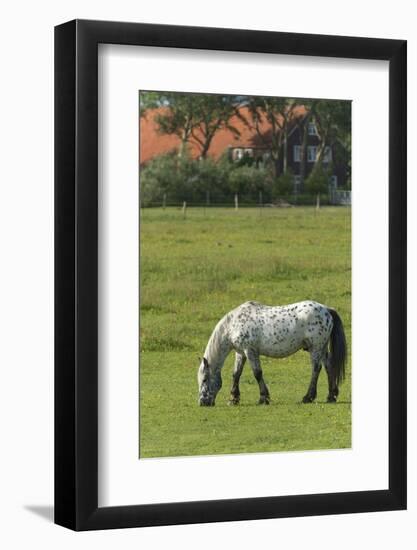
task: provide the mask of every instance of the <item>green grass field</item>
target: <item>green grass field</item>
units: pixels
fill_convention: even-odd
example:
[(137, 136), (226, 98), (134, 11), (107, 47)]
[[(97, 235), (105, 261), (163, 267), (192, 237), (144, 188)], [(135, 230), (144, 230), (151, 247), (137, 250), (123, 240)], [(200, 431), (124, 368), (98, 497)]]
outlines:
[(326, 404), (327, 378), (323, 370), (319, 379), (317, 401), (313, 404), (300, 404), (310, 379), (310, 361), (308, 353), (301, 351), (285, 359), (261, 358), (265, 381), (269, 387), (272, 400), (270, 406), (257, 406), (259, 391), (249, 364), (245, 366), (240, 383), (241, 401), (239, 406), (228, 406), (234, 353), (230, 354), (223, 369), (223, 387), (217, 397), (215, 407), (199, 407), (197, 382), (198, 356), (202, 356), (209, 337), (218, 320), (227, 312), (245, 301), (255, 300), (272, 306), (311, 299), (336, 308), (343, 319), (350, 353), (351, 334), (351, 251), (350, 208), (325, 206), (319, 212), (309, 207), (287, 208), (242, 208), (238, 210), (214, 208), (189, 208), (185, 220), (180, 209), (144, 209), (141, 215), (141, 231), (140, 376), (140, 431), (139, 454), (140, 458), (151, 457), (345, 448), (351, 447), (351, 377), (350, 354), (346, 377), (336, 404)]

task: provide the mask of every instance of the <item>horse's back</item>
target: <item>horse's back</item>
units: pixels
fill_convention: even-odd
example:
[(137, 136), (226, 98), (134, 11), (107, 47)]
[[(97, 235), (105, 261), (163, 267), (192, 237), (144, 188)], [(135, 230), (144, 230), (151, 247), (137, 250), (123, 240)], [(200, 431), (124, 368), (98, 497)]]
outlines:
[(309, 347), (313, 340), (321, 339), (331, 331), (331, 316), (326, 306), (314, 301), (306, 301), (280, 306), (271, 306), (248, 300), (229, 313), (229, 334), (233, 347), (238, 351), (250, 348), (258, 350), (260, 354), (281, 357), (294, 353), (300, 349)]
[(248, 301), (240, 305), (230, 312), (233, 317), (253, 319), (256, 315), (271, 315), (271, 316), (279, 314), (300, 314), (309, 315), (328, 311), (328, 307), (315, 301), (307, 300), (299, 302), (285, 305), (268, 305), (255, 301)]

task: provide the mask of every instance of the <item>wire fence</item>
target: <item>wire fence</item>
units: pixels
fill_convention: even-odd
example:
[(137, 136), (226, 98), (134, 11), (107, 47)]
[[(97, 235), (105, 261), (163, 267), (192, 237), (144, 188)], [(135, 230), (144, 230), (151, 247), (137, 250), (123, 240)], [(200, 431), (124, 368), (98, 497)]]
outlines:
[(285, 195), (271, 201), (264, 202), (261, 192), (257, 201), (251, 200), (246, 197), (241, 198), (238, 194), (226, 201), (224, 197), (220, 200), (211, 198), (204, 201), (200, 201), (187, 198), (182, 201), (175, 199), (170, 200), (167, 195), (163, 195), (159, 201), (141, 201), (141, 208), (180, 208), (184, 210), (188, 208), (201, 208), (205, 209), (216, 208), (231, 208), (235, 210), (242, 208), (257, 208), (261, 209), (286, 208), (301, 206), (312, 206), (319, 208), (322, 206), (351, 206), (351, 191), (339, 190), (333, 190), (325, 194), (316, 195), (306, 194), (299, 194)]

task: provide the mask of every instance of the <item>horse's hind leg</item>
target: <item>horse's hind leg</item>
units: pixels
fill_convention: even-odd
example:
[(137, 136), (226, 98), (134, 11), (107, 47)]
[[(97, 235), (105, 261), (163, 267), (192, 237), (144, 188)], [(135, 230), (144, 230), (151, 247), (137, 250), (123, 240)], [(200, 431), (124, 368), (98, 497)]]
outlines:
[(326, 355), (324, 361), (324, 365), (327, 373), (328, 379), (328, 390), (327, 403), (336, 402), (339, 391), (333, 372), (331, 364), (331, 359), (330, 352), (326, 352)]
[(233, 372), (231, 392), (230, 396), (229, 405), (235, 405), (239, 404), (240, 398), (239, 382), (243, 369), (244, 365), (246, 361), (246, 355), (242, 354), (236, 352), (234, 368)]
[(269, 404), (270, 400), (270, 396), (269, 391), (264, 381), (259, 356), (257, 353), (252, 350), (247, 350), (246, 355), (251, 365), (252, 370), (257, 381), (259, 386), (260, 392), (260, 398), (257, 404)]
[(306, 395), (303, 397), (302, 402), (305, 403), (310, 403), (314, 401), (317, 395), (317, 383), (319, 375), (321, 370), (322, 364), (322, 351), (313, 351), (310, 352), (312, 372), (311, 379)]

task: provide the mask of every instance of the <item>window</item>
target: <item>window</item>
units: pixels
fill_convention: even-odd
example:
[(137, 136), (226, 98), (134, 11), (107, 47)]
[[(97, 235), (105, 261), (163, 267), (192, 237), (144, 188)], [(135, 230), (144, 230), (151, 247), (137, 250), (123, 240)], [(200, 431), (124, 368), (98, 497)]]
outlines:
[(336, 189), (337, 187), (337, 175), (332, 175), (330, 178), (330, 186), (332, 189)]
[(316, 126), (314, 122), (310, 122), (309, 124), (308, 122), (308, 135), (317, 135), (317, 131)]
[(294, 145), (294, 146), (293, 150), (294, 162), (301, 162), (301, 146), (299, 145)]
[(251, 148), (245, 148), (244, 153), (248, 156), (253, 157), (253, 149)]
[(323, 162), (327, 163), (332, 161), (332, 151), (331, 147), (327, 146), (326, 146), (324, 150), (323, 157)]
[(316, 162), (317, 152), (318, 147), (316, 146), (308, 146), (307, 149), (307, 161), (310, 162)]
[(243, 150), (240, 148), (235, 148), (233, 152), (233, 159), (235, 160), (239, 160), (243, 158)]

